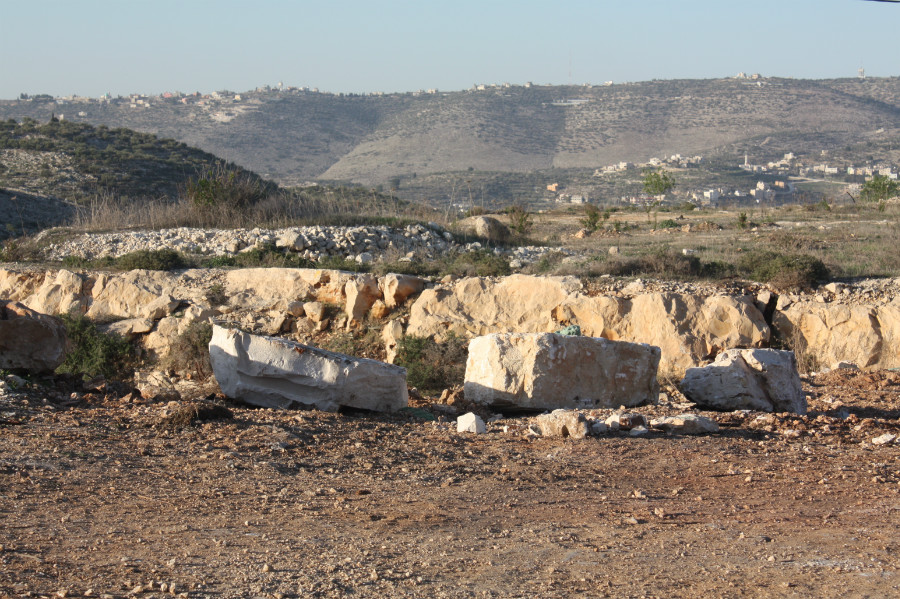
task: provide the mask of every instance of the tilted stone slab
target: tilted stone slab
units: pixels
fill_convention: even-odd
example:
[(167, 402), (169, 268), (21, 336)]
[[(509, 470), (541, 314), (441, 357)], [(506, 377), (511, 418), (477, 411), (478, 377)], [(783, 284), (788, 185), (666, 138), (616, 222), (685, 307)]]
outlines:
[(500, 408), (543, 409), (572, 408), (612, 408), (622, 406), (633, 406), (656, 401), (659, 393), (657, 374), (660, 358), (660, 348), (651, 345), (612, 341), (601, 338), (564, 336), (550, 333), (500, 333), (478, 337), (470, 341), (466, 370), (464, 392), (467, 400)]
[(36, 373), (51, 372), (61, 365), (69, 348), (69, 343), (64, 324), (57, 318), (37, 312), (18, 302), (0, 301), (0, 369), (21, 369)]
[(714, 362), (704, 367), (687, 369), (680, 390), (691, 400), (702, 406), (720, 410), (739, 410), (744, 409), (805, 414), (807, 410), (807, 401), (801, 385), (794, 352), (770, 349), (734, 349), (720, 353)]
[(214, 325), (212, 338), (209, 345), (210, 358), (214, 373), (222, 391), (227, 396), (264, 407), (285, 408), (295, 405), (333, 411), (342, 406), (377, 411), (393, 411), (407, 406), (406, 369), (373, 360), (353, 357), (328, 351), (279, 338), (260, 336)]

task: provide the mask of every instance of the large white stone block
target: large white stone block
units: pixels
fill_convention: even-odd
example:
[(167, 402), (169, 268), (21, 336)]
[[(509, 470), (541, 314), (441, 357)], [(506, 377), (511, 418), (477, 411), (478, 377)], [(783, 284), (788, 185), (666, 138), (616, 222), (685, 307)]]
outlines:
[(657, 374), (661, 350), (654, 346), (589, 337), (571, 337), (548, 333), (500, 333), (478, 337), (470, 341), (466, 370), (464, 392), (467, 400), (500, 408), (545, 409), (568, 408), (608, 408), (637, 405), (656, 401), (659, 393)]
[(794, 352), (770, 349), (734, 349), (720, 353), (712, 364), (701, 368), (691, 368), (687, 370), (681, 384), (681, 390), (691, 400), (702, 406), (723, 410), (734, 410), (745, 409), (806, 414), (807, 404), (797, 369), (797, 364)]
[(406, 369), (373, 360), (353, 357), (328, 351), (279, 338), (259, 336), (214, 325), (210, 346), (210, 358), (216, 379), (225, 395), (259, 406), (285, 408), (296, 404), (331, 411), (343, 406), (376, 411), (393, 411), (407, 406)]

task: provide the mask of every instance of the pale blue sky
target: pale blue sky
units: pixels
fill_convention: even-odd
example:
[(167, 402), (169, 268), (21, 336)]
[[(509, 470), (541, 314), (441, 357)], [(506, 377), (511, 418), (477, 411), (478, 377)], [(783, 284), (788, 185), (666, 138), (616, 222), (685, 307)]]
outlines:
[(900, 51), (897, 44), (900, 4), (847, 0), (618, 0), (501, 1), (497, 0), (409, 1), (317, 0), (0, 0), (0, 98), (15, 98), (19, 93), (96, 96), (109, 92), (119, 96), (133, 92), (248, 90), (264, 84), (306, 85), (333, 92), (408, 91), (423, 88), (462, 90), (476, 83), (592, 83), (731, 76), (740, 72), (803, 78), (852, 77), (862, 65), (871, 76), (900, 75)]

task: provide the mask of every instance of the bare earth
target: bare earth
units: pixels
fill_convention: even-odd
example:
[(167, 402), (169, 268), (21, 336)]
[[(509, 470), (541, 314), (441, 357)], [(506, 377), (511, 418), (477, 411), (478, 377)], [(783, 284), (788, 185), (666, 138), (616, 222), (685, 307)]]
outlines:
[[(168, 596), (170, 591), (186, 597), (750, 597), (882, 597), (899, 596), (900, 446), (872, 444), (879, 435), (900, 433), (900, 373), (833, 373), (806, 381), (811, 411), (807, 417), (753, 413), (702, 413), (720, 421), (721, 433), (701, 437), (615, 434), (582, 440), (527, 438), (525, 418), (498, 420), (484, 436), (457, 434), (449, 423), (429, 422), (409, 416), (259, 410), (230, 405), (233, 416), (179, 427), (173, 423), (174, 405), (100, 391), (69, 399), (69, 389), (36, 389), (0, 398), (0, 596)], [(675, 414), (686, 408), (665, 402), (637, 410), (646, 414)]]

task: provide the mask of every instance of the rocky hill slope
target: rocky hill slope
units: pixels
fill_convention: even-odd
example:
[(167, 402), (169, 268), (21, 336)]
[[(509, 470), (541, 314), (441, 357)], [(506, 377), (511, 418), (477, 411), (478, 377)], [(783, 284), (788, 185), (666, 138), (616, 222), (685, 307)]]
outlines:
[(674, 80), (599, 86), (489, 86), (483, 91), (373, 96), (337, 95), (298, 90), (222, 94), (217, 98), (149, 98), (133, 105), (129, 99), (59, 104), (51, 99), (0, 102), (0, 119), (31, 117), (46, 121), (53, 112), (65, 112), (65, 119), (115, 127), (124, 126), (189, 143), (288, 185), (314, 178), (353, 181), (371, 185), (433, 173), (473, 170), (511, 172), (556, 168), (593, 168), (623, 160), (638, 161), (671, 154), (714, 153), (779, 157), (783, 151), (859, 150), (854, 144), (876, 145), (896, 139), (900, 127), (900, 78), (823, 80), (729, 78), (710, 80)]

